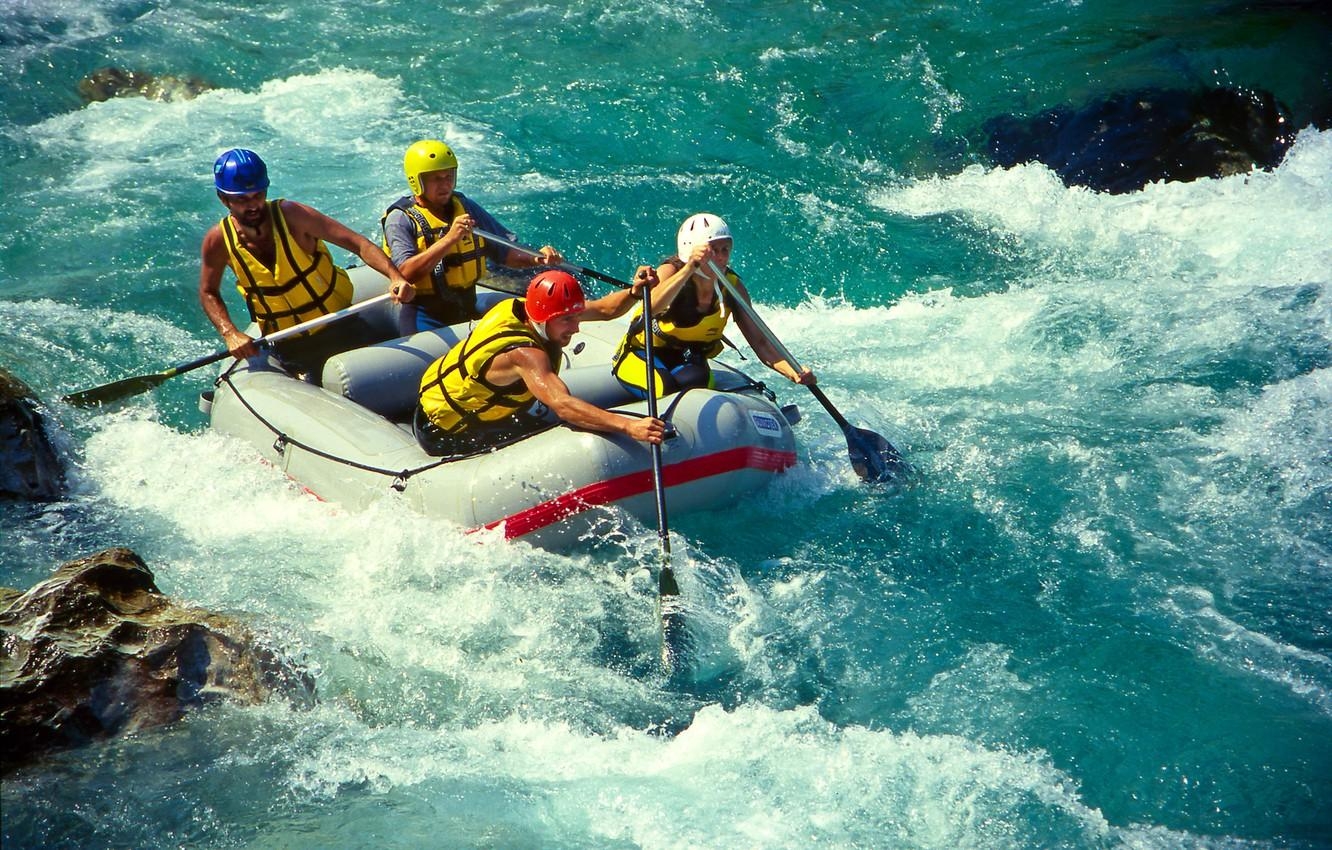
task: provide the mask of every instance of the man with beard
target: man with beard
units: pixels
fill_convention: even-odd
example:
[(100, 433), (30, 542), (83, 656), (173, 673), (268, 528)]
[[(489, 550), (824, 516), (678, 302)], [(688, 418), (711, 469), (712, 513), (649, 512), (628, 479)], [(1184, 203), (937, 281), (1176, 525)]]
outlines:
[(526, 411), (537, 400), (565, 423), (588, 430), (624, 434), (638, 441), (661, 444), (666, 426), (660, 419), (612, 413), (576, 397), (558, 375), (563, 351), (584, 320), (610, 320), (626, 313), (643, 287), (657, 282), (654, 269), (644, 265), (637, 270), (632, 287), (588, 302), (577, 280), (564, 271), (544, 271), (532, 279), (525, 298), (505, 300), (488, 310), (465, 339), (427, 368), (421, 380), (415, 430), (420, 445), (435, 456), (463, 454), (501, 444), (534, 431), (544, 423)]
[[(224, 268), (231, 267), (251, 317), (265, 335), (347, 308), (352, 303), (353, 287), (345, 270), (334, 265), (325, 241), (342, 247), (388, 278), (390, 295), (395, 302), (410, 301), (415, 290), (377, 245), (337, 221), (304, 204), (282, 199), (267, 201), (269, 180), (265, 163), (250, 149), (229, 149), (214, 164), (214, 180), (218, 198), (229, 213), (203, 236), (199, 297), (202, 308), (234, 357), (253, 357), (260, 353), (256, 341), (234, 325), (219, 291)], [(317, 381), (329, 356), (374, 341), (369, 326), (358, 316), (350, 316), (307, 333), (280, 341), (271, 348), (288, 369)]]

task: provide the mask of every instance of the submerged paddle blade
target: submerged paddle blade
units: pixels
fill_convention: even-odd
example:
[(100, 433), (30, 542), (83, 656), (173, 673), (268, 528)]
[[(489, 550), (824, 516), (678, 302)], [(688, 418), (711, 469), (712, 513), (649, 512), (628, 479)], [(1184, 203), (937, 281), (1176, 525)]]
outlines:
[(157, 373), (157, 374), (137, 376), (63, 396), (63, 401), (76, 407), (95, 407), (143, 393), (154, 388), (170, 377), (172, 373)]
[(680, 672), (687, 657), (687, 634), (684, 622), (684, 607), (673, 571), (668, 565), (663, 564), (659, 572), (658, 611), (662, 633), (662, 658), (663, 666), (668, 675), (673, 676)]
[(896, 448), (880, 435), (870, 430), (848, 426), (845, 430), (850, 461), (856, 473), (864, 480), (879, 483), (905, 483), (910, 476), (912, 469)]

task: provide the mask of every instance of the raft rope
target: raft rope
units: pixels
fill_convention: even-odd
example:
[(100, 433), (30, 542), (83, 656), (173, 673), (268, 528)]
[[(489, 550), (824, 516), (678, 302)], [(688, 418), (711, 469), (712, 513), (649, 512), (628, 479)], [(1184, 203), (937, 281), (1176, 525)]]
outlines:
[[(776, 405), (776, 395), (764, 382), (756, 380), (738, 369), (725, 363), (713, 360), (712, 369), (723, 369), (742, 380), (742, 386), (726, 390), (714, 390), (735, 393), (747, 390), (753, 390), (759, 392), (772, 403)], [(741, 355), (742, 359), (746, 359)]]
[(236, 360), (217, 380), (215, 385), (226, 383), (236, 398), (253, 417), (276, 436), (272, 448), (279, 455), (285, 455), (287, 446), (293, 446), (327, 460), (360, 470), (393, 478), (390, 488), (398, 492), (404, 492), (408, 480), (414, 476), (462, 457), (447, 457), (415, 468), (396, 470), (373, 466), (335, 455), (293, 438), (277, 427), (257, 411), (231, 380), (231, 374), (240, 363)]
[[(254, 418), (275, 435), (273, 450), (279, 455), (285, 455), (287, 446), (293, 446), (318, 457), (356, 469), (393, 478), (390, 488), (398, 492), (404, 492), (409, 479), (419, 474), (452, 462), (492, 451), (494, 447), (482, 448), (470, 453), (446, 456), (435, 461), (415, 468), (396, 470), (373, 466), (335, 455), (291, 437), (259, 413), (231, 380), (231, 374), (239, 365), (239, 361), (235, 361), (215, 381), (215, 387), (226, 383), (235, 397)], [(761, 383), (755, 382), (744, 373), (731, 369), (746, 379), (748, 386), (742, 388), (756, 388), (773, 399), (773, 394)], [(674, 411), (687, 390), (678, 394), (662, 416), (662, 420), (669, 423)], [(613, 411), (625, 415), (639, 415), (634, 413), (623, 411)], [(531, 435), (522, 435), (521, 439)]]

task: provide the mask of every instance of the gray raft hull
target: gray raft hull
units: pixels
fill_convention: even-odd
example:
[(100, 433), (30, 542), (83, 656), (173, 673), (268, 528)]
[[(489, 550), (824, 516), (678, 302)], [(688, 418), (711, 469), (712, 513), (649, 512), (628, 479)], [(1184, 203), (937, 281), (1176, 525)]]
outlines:
[[(322, 387), (292, 377), (266, 356), (227, 364), (207, 406), (212, 428), (247, 443), (264, 459), (318, 498), (356, 509), (387, 499), (397, 500), (426, 515), (450, 521), (467, 530), (485, 530), (551, 549), (569, 548), (581, 539), (602, 536), (626, 514), (653, 528), (657, 521), (649, 446), (620, 435), (585, 432), (561, 424), (492, 451), (446, 462), (423, 452), (407, 424), (415, 386), (426, 365), (468, 333), (465, 325), (351, 351), (329, 361)], [(660, 399), (659, 410), (677, 432), (663, 444), (663, 474), (670, 514), (732, 507), (743, 496), (762, 490), (796, 461), (796, 445), (790, 422), (770, 396), (739, 373), (718, 370), (720, 390), (696, 389)], [(587, 323), (568, 351), (561, 374), (575, 394), (598, 405), (633, 415), (646, 415), (646, 402), (632, 401), (610, 374), (610, 355), (624, 327), (622, 323)], [(376, 278), (354, 269), (358, 300), (375, 294)]]

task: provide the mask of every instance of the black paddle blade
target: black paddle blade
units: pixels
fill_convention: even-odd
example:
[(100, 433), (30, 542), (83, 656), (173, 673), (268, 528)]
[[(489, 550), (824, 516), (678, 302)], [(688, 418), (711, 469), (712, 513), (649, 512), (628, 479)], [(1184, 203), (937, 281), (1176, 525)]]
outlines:
[[(225, 349), (170, 368), (157, 373), (132, 377), (101, 386), (64, 396), (63, 400), (71, 405), (83, 407), (92, 407), (119, 400), (151, 390), (168, 379), (219, 361), (229, 356), (229, 352)], [(264, 338), (257, 341), (265, 345)], [(329, 317), (322, 317), (326, 322)]]
[(71, 405), (79, 407), (95, 407), (143, 393), (154, 388), (171, 376), (168, 372), (137, 376), (63, 396), (62, 400)]
[(668, 675), (674, 677), (680, 673), (688, 656), (687, 643), (688, 639), (684, 621), (684, 607), (673, 571), (669, 566), (663, 565), (659, 573), (658, 612), (662, 631), (662, 657), (663, 667)]
[(847, 438), (848, 451), (853, 469), (863, 480), (879, 483), (890, 483), (905, 484), (911, 475), (912, 469), (897, 449), (882, 436), (872, 431), (848, 426), (844, 431)]

